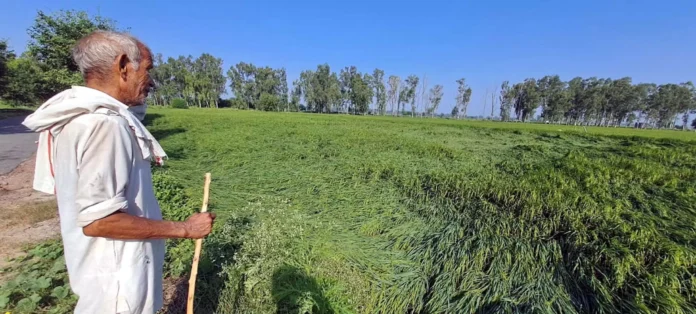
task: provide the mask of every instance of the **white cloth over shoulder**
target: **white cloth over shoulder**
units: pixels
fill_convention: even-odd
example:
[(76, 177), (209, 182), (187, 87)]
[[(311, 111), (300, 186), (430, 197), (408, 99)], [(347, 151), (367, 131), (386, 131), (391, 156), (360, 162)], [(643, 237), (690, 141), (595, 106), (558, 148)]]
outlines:
[(49, 153), (49, 147), (53, 136), (59, 135), (64, 126), (77, 116), (87, 113), (93, 113), (100, 109), (107, 109), (116, 113), (126, 120), (129, 126), (135, 134), (143, 158), (155, 161), (159, 166), (163, 164), (166, 154), (158, 142), (131, 111), (129, 107), (105, 93), (88, 87), (75, 86), (54, 96), (43, 104), (31, 115), (26, 118), (23, 123), (27, 128), (40, 133), (36, 159), (36, 167), (33, 188), (44, 193), (54, 194), (55, 183), (53, 178)]
[[(122, 211), (130, 215), (157, 220), (163, 219), (154, 193), (150, 165), (150, 156), (165, 156), (161, 148), (142, 125), (120, 103), (99, 107), (98, 102), (107, 100), (99, 91), (74, 88), (70, 92), (66, 91), (53, 98), (54, 103), (47, 107), (43, 106), (24, 123), (37, 131), (51, 130), (52, 135), (39, 145), (39, 153), (44, 152), (44, 159), (37, 158), (37, 172), (47, 171), (34, 177), (41, 178), (55, 174), (55, 181), (50, 181), (50, 193), (54, 187), (59, 209), (61, 232), (71, 288), (79, 298), (75, 310), (78, 314), (97, 313), (112, 314), (124, 312), (153, 314), (162, 307), (162, 274), (165, 248), (163, 240), (120, 240), (85, 236), (82, 228), (117, 211)], [(82, 99), (94, 96), (96, 100)], [(54, 110), (43, 112), (54, 106)], [(49, 166), (51, 160), (54, 167)]]

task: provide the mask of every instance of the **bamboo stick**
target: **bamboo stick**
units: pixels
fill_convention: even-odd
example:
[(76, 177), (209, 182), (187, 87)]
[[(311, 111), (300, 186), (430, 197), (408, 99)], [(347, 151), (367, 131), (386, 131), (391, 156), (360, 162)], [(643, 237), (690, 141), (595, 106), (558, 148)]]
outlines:
[[(203, 239), (196, 239), (195, 248), (191, 272), (189, 283), (188, 295), (187, 302), (187, 314), (193, 314), (193, 307), (194, 303), (195, 289), (196, 279), (198, 271), (198, 267)], [(205, 177), (203, 200), (202, 208), (201, 209), (201, 213), (207, 212), (208, 203), (209, 195), (209, 190), (211, 179), (211, 174), (206, 172)]]

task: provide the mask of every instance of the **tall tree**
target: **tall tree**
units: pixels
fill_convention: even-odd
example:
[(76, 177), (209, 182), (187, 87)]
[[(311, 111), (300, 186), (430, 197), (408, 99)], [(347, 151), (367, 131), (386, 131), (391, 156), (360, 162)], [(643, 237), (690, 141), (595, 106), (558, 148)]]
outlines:
[(405, 81), (401, 83), (398, 97), (397, 108), (397, 116), (402, 115), (405, 110), (405, 104), (409, 102), (410, 88), (409, 84)]
[(358, 74), (352, 77), (351, 90), (350, 97), (351, 95), (351, 102), (354, 107), (354, 112), (357, 114), (366, 114), (369, 108), (369, 104), (372, 98), (374, 93), (372, 89), (369, 84), (372, 79), (368, 74), (364, 74), (362, 77)]
[(458, 115), (467, 117), (466, 116), (468, 105), (471, 99), (472, 89), (466, 84), (466, 80), (463, 78), (456, 80), (458, 87), (457, 89), (458, 93), (456, 99), (456, 105), (458, 108)]
[(225, 88), (226, 79), (222, 72), (222, 59), (216, 58), (209, 54), (205, 53), (195, 60), (192, 75), (194, 79), (194, 94), (199, 107), (207, 106), (208, 107), (218, 107), (218, 101)]
[(409, 75), (405, 81), (407, 85), (407, 91), (406, 98), (405, 102), (410, 102), (411, 104), (411, 116), (413, 117), (415, 113), (416, 109), (416, 90), (418, 85), (419, 79), (416, 75)]
[(434, 116), (435, 111), (436, 112), (443, 97), (443, 86), (439, 84), (434, 86), (434, 87), (430, 89), (429, 101), (431, 105), (427, 108), (427, 112), (432, 116)]
[(39, 11), (33, 25), (28, 30), (30, 40), (27, 47), (26, 56), (37, 62), (41, 71), (38, 77), (40, 87), (37, 91), (39, 100), (46, 99), (63, 90), (82, 82), (82, 78), (72, 58), (72, 48), (79, 39), (96, 30), (116, 30), (116, 23), (112, 20), (99, 16), (90, 17), (85, 11), (60, 11), (50, 15)]
[(349, 66), (340, 70), (339, 79), (342, 98), (342, 104), (340, 109), (346, 113), (348, 113), (352, 110), (354, 110), (355, 105), (351, 102), (354, 97), (352, 89), (353, 82), (353, 78), (360, 75), (357, 70), (356, 66)]
[(636, 96), (636, 107), (639, 114), (637, 120), (642, 128), (646, 123), (647, 115), (650, 109), (650, 101), (652, 94), (656, 91), (657, 87), (655, 84), (649, 83), (642, 83), (634, 86), (634, 93)]
[(332, 107), (338, 107), (342, 103), (341, 84), (335, 72), (331, 72), (330, 68), (328, 64), (318, 65), (316, 71), (306, 71), (302, 72), (298, 81), (299, 92), (304, 98), (309, 110), (316, 112), (330, 112)]
[(229, 86), (235, 97), (245, 103), (247, 109), (253, 108), (255, 96), (255, 78), (256, 68), (253, 64), (242, 62), (240, 62), (228, 70), (228, 77), (230, 84)]
[(386, 87), (384, 81), (384, 71), (380, 69), (374, 69), (372, 76), (372, 82), (371, 80), (373, 90), (374, 90), (376, 110), (380, 115), (384, 115), (386, 111), (387, 96)]
[(513, 105), (517, 118), (524, 123), (529, 117), (533, 116), (535, 111), (539, 104), (541, 97), (538, 88), (536, 80), (532, 78), (528, 78), (522, 83), (515, 84), (512, 89), (515, 90), (515, 99)]
[(692, 82), (688, 81), (680, 84), (680, 86), (684, 93), (683, 98), (679, 106), (679, 110), (682, 114), (682, 129), (686, 131), (688, 128), (688, 123), (689, 115), (696, 110), (696, 88)]
[[(390, 105), (390, 110), (392, 115), (396, 115), (398, 111), (398, 106), (400, 98), (400, 90), (401, 82), (399, 76), (391, 75), (388, 80), (389, 87), (388, 94), (388, 101)], [(394, 105), (398, 105), (396, 111), (394, 109)]]
[(7, 77), (8, 75), (8, 68), (7, 63), (15, 58), (14, 52), (8, 48), (8, 44), (6, 40), (0, 40), (0, 97), (2, 97), (5, 91), (5, 89), (8, 83)]
[(694, 106), (693, 84), (690, 82), (678, 84), (667, 84), (659, 85), (656, 90), (651, 96), (649, 103), (650, 118), (652, 118), (654, 125), (658, 127), (672, 127), (677, 114), (682, 113), (688, 113)]
[(454, 118), (458, 118), (459, 116), (459, 105), (455, 104), (452, 109), (451, 112), (451, 116)]
[(277, 87), (276, 96), (279, 100), (278, 110), (290, 111), (288, 100), (289, 93), (288, 88), (287, 76), (285, 68), (282, 68), (275, 70), (275, 75), (278, 86)]
[[(430, 104), (428, 92), (428, 80), (426, 75), (423, 75), (423, 79), (421, 80), (420, 97), (420, 106), (424, 116), (425, 115), (430, 107)], [(420, 115), (420, 111), (418, 114)]]
[(37, 63), (30, 59), (20, 57), (9, 61), (7, 65), (7, 83), (3, 92), (2, 98), (8, 101), (11, 105), (18, 106), (22, 105), (27, 106), (36, 106), (40, 101), (37, 95), (41, 94), (40, 90), (44, 86), (36, 79), (41, 75), (42, 71)]
[(513, 91), (509, 84), (509, 81), (504, 81), (501, 85), (500, 96), (499, 94), (500, 111), (501, 121), (510, 121), (510, 110), (511, 110), (514, 97)]

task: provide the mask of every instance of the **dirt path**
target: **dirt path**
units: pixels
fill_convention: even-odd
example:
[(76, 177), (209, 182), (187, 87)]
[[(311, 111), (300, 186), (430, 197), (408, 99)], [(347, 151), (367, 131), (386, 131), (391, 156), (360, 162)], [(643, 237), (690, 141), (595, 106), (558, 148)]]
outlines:
[(32, 156), (7, 174), (0, 176), (0, 268), (5, 266), (9, 258), (18, 257), (21, 253), (21, 249), (27, 245), (58, 237), (59, 233), (59, 224), (54, 196), (35, 191), (31, 188), (34, 166), (34, 157)]

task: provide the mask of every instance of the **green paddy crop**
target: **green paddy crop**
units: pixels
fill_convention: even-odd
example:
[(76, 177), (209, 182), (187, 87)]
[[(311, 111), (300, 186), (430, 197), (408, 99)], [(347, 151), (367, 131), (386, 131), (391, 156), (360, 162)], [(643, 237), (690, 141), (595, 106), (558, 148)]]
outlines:
[[(207, 171), (213, 172), (212, 207), (221, 217), (214, 240), (207, 242), (206, 250), (215, 252), (220, 269), (215, 278), (220, 281), (219, 288), (202, 292), (202, 311), (288, 313), (628, 313), (693, 313), (696, 309), (696, 210), (696, 144), (651, 133), (645, 137), (639, 129), (629, 136), (602, 136), (591, 132), (528, 128), (432, 119), (409, 119), (213, 110), (154, 110), (149, 119), (150, 127), (172, 157), (165, 171), (182, 181), (189, 195), (200, 194), (201, 174)], [(215, 249), (226, 239), (235, 243), (227, 253)]]
[[(203, 172), (213, 172), (210, 208), (220, 216), (213, 234), (205, 242), (197, 295), (197, 313), (692, 313), (696, 312), (696, 146), (688, 132), (595, 128), (575, 130), (539, 125), (423, 119), (272, 113), (226, 110), (155, 110), (150, 113), (146, 122), (172, 158), (156, 175), (156, 188), (167, 217), (180, 220), (199, 206)], [(186, 240), (168, 243), (167, 274), (185, 277), (193, 246)]]

